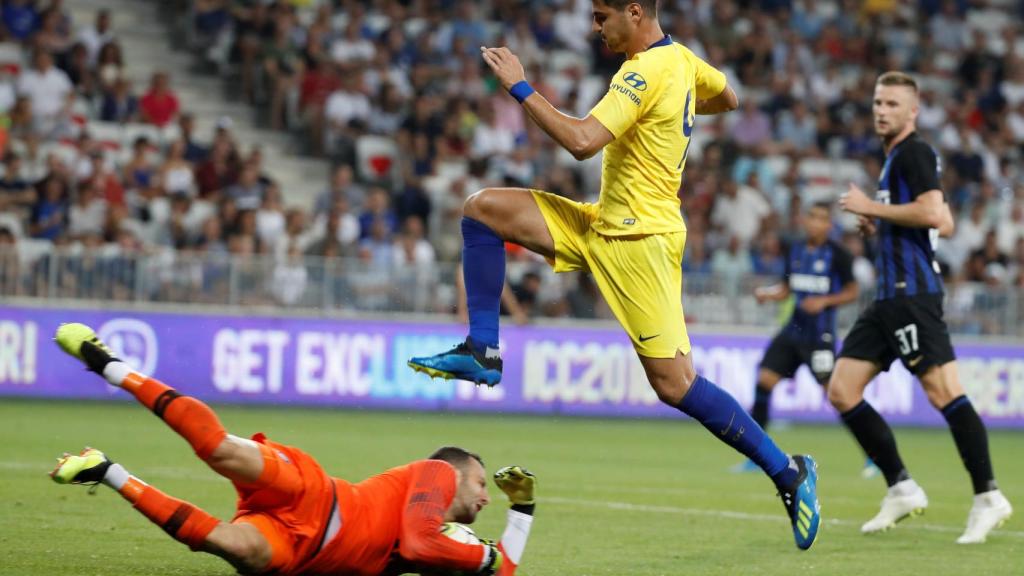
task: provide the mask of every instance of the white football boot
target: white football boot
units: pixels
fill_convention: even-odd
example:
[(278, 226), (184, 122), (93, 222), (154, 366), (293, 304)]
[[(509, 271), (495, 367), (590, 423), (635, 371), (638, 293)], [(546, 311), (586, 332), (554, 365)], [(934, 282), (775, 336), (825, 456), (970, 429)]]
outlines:
[(994, 529), (1003, 525), (1012, 513), (1012, 506), (999, 489), (974, 495), (974, 501), (968, 517), (966, 531), (955, 541), (959, 544), (973, 544), (984, 543), (989, 532)]
[(880, 512), (861, 527), (861, 532), (867, 534), (881, 532), (891, 529), (897, 523), (906, 518), (923, 514), (925, 509), (928, 505), (928, 499), (923, 489), (912, 479), (907, 479), (896, 484), (888, 489), (888, 493), (882, 500)]

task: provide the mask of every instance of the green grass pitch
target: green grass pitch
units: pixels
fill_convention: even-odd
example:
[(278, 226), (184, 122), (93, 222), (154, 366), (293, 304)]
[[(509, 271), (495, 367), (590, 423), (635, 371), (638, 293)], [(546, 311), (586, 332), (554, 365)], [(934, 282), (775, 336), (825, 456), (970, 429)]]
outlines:
[[(476, 416), (237, 407), (216, 407), (229, 431), (243, 436), (262, 431), (276, 441), (297, 445), (317, 457), (328, 472), (354, 481), (425, 455), (444, 442), (480, 451), (490, 470), (509, 463), (526, 465), (540, 477), (537, 516), (520, 573), (529, 576), (554, 575), (883, 575), (1024, 574), (1024, 521), (1015, 518), (980, 547), (955, 546), (971, 501), (969, 482), (947, 431), (900, 429), (896, 433), (910, 470), (927, 490), (932, 503), (925, 516), (905, 522), (889, 533), (870, 537), (860, 535), (859, 524), (876, 513), (884, 482), (859, 478), (861, 455), (841, 426), (779, 429), (776, 436), (785, 450), (813, 453), (819, 461), (824, 525), (816, 546), (809, 552), (797, 551), (772, 485), (760, 475), (735, 475), (726, 470), (740, 458), (693, 423), (500, 416)], [(77, 451), (87, 444), (102, 449), (131, 472), (171, 494), (189, 500), (223, 519), (233, 513), (234, 490), (196, 459), (186, 444), (135, 403), (68, 403), (2, 399), (0, 403), (0, 436), (4, 441), (0, 470), (0, 542), (2, 575), (228, 575), (234, 572), (218, 558), (190, 552), (142, 517), (112, 491), (103, 487), (91, 498), (84, 487), (55, 485), (46, 475), (62, 450)], [(1024, 505), (1024, 433), (992, 432), (990, 440), (1000, 486), (1019, 509)], [(493, 503), (474, 526), (483, 536), (498, 537), (504, 524), (504, 497), (492, 486)]]

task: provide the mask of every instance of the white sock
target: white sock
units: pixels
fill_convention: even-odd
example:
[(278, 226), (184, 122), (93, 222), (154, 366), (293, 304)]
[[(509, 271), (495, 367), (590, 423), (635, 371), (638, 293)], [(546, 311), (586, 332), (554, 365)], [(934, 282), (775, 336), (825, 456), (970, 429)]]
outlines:
[(114, 463), (107, 470), (102, 481), (102, 483), (116, 490), (120, 490), (128, 480), (130, 475), (120, 464)]
[(121, 386), (126, 376), (132, 372), (128, 365), (120, 361), (112, 361), (107, 364), (103, 371), (103, 375), (109, 383), (115, 386)]

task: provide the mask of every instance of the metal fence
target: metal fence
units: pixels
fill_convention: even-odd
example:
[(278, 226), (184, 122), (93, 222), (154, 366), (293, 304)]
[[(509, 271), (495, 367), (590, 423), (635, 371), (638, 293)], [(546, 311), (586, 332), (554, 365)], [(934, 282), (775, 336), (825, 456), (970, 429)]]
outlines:
[[(27, 257), (11, 247), (0, 247), (0, 297), (73, 300), (110, 303), (165, 303), (181, 305), (202, 304), (229, 307), (275, 307), (332, 313), (338, 311), (408, 312), (452, 314), (456, 303), (456, 264), (444, 263), (404, 266), (364, 259), (305, 257), (280, 258), (267, 255), (230, 255), (226, 253), (197, 253), (167, 250), (151, 254), (126, 253), (108, 245), (93, 250), (57, 249)], [(748, 276), (737, 281), (707, 274), (685, 274), (684, 303), (688, 321), (711, 325), (776, 327), (787, 315), (786, 304), (759, 305), (752, 296), (753, 287), (777, 282), (774, 278)], [(952, 333), (1024, 337), (1024, 290), (961, 282), (947, 287), (946, 316)], [(574, 275), (555, 275), (541, 265), (545, 278), (541, 299), (550, 303), (564, 298), (577, 285)], [(873, 296), (869, 291), (862, 294), (859, 306), (844, 306), (839, 313), (840, 331), (845, 331)], [(546, 306), (537, 308), (563, 310), (568, 307)]]

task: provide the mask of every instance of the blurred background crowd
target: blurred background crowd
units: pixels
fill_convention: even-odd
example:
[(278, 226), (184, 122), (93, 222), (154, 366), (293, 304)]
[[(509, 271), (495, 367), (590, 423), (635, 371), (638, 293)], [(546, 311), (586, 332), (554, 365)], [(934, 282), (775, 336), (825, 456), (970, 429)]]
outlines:
[[(118, 15), (96, 3), (56, 0), (3, 0), (0, 33), (0, 149), (0, 295), (209, 302), (448, 312), (457, 309), (461, 206), (466, 196), (488, 185), (540, 188), (582, 201), (596, 201), (600, 187), (600, 157), (579, 163), (536, 128), (486, 71), (478, 46), (506, 45), (521, 58), (533, 87), (569, 115), (584, 116), (602, 95), (621, 60), (590, 32), (591, 0), (170, 0), (159, 12), (167, 18), (168, 50), (187, 51), (194, 65), (187, 73), (220, 79), (215, 97), (233, 102), (238, 114), (208, 118), (190, 112), (202, 103), (182, 97), (159, 59), (144, 62), (145, 77), (125, 73), (133, 52), (122, 47)], [(1024, 291), (1024, 34), (1024, 2), (1016, 0), (678, 0), (663, 0), (660, 19), (668, 34), (726, 73), (743, 104), (731, 114), (698, 118), (680, 196), (689, 231), (685, 261), (688, 314), (714, 321), (717, 301), (737, 320), (729, 303), (783, 270), (784, 245), (800, 238), (802, 210), (813, 202), (836, 199), (851, 181), (871, 192), (884, 158), (871, 124), (873, 81), (882, 70), (913, 72), (923, 88), (918, 128), (943, 157), (943, 188), (957, 218), (957, 234), (939, 246), (939, 258), (951, 289), (953, 325), (959, 332), (1006, 332), (1002, 311)], [(556, 279), (542, 259), (510, 246), (510, 284), (504, 307), (520, 321), (537, 316), (609, 317), (592, 282), (583, 274)], [(294, 150), (329, 164), (328, 175), (305, 192), (292, 189), (270, 168), (260, 142), (238, 136), (235, 125), (242, 116), (287, 137)], [(855, 274), (865, 291), (873, 289), (872, 247), (837, 210), (834, 235), (856, 255)]]

